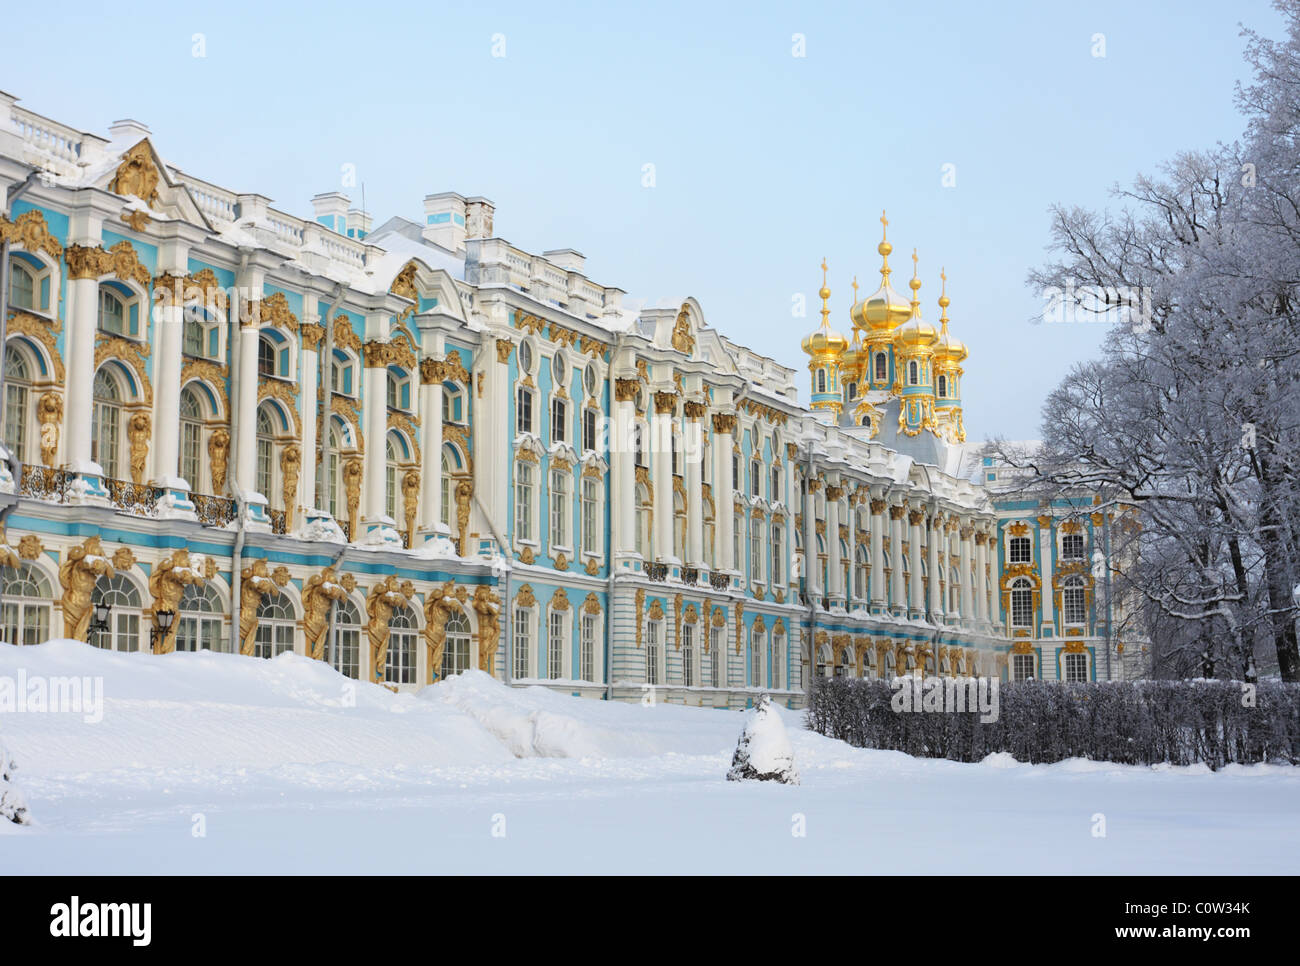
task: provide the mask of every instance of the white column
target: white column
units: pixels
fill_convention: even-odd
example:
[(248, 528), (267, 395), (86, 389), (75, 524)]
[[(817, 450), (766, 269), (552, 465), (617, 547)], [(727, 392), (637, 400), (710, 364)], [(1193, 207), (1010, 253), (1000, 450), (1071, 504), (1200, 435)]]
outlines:
[[(155, 344), (156, 357), (154, 377), (155, 401), (152, 454), (154, 482), (174, 488), (179, 474), (179, 405), (183, 312), (179, 289), (183, 282), (176, 276), (161, 275), (156, 282), (157, 287), (167, 287), (168, 293), (157, 301), (155, 311)], [(190, 489), (198, 481), (186, 481)]]
[(366, 448), (364, 460), (363, 493), (363, 516), (371, 527), (379, 525), (386, 512), (387, 370), (383, 360), (370, 357), (373, 343), (365, 345), (364, 392), (363, 400), (366, 428)]
[(886, 501), (874, 495), (870, 502), (870, 529), (869, 536), (871, 560), (871, 570), (869, 582), (870, 603), (875, 607), (885, 607), (887, 589), (885, 585), (885, 579), (883, 559), (884, 512)]
[(890, 553), (892, 569), (889, 596), (890, 610), (896, 613), (900, 610), (906, 612), (906, 603), (903, 586), (902, 575), (903, 550), (902, 546), (903, 532), (902, 519), (906, 512), (906, 505), (893, 505), (889, 507), (891, 549)]
[(612, 391), (614, 426), (613, 436), (609, 441), (611, 468), (611, 485), (608, 498), (612, 501), (613, 545), (616, 566), (624, 567), (636, 552), (636, 504), (635, 455), (632, 444), (635, 421), (635, 396), (638, 383), (633, 379), (616, 379)]
[(936, 514), (930, 518), (928, 534), (928, 548), (929, 606), (932, 621), (942, 621), (944, 609), (940, 586), (941, 567), (940, 562), (941, 546), (943, 542), (944, 524), (943, 514)]
[(442, 419), (443, 391), (441, 367), (438, 360), (426, 359), (421, 367), (419, 401), (421, 424), (421, 496), (417, 523), (426, 540), (434, 536), (442, 519), (441, 494), (441, 456), (443, 444), (443, 426)]
[(856, 493), (846, 486), (847, 500), (846, 508), (847, 514), (846, 518), (848, 553), (846, 562), (848, 571), (844, 586), (845, 604), (847, 610), (852, 611), (855, 605), (856, 551), (856, 527), (858, 515), (856, 509)]
[(967, 626), (972, 626), (975, 619), (974, 596), (974, 579), (971, 574), (971, 547), (974, 530), (969, 523), (960, 528), (959, 572), (961, 576), (961, 610), (962, 616)]
[(715, 413), (713, 417), (715, 464), (715, 522), (718, 569), (722, 571), (737, 571), (740, 563), (734, 560), (734, 521), (733, 436), (736, 426), (736, 417), (734, 413)]
[(911, 575), (909, 610), (915, 613), (924, 613), (924, 584), (922, 578), (922, 567), (921, 526), (924, 516), (923, 510), (911, 510), (908, 515), (909, 531), (909, 567)]
[[(239, 329), (239, 370), (234, 389), (236, 397), (236, 418), (238, 422), (235, 480), (240, 489), (247, 493), (255, 492), (256, 474), (256, 416), (258, 385), (258, 351), (259, 329), (256, 323), (250, 319), (246, 324), (242, 319)], [(270, 494), (261, 494), (269, 501)]]
[(980, 530), (975, 533), (975, 566), (976, 614), (980, 623), (985, 625), (989, 622), (988, 599), (988, 578), (986, 568), (986, 564), (988, 557), (988, 540), (986, 531)]
[(817, 548), (816, 521), (816, 491), (820, 485), (818, 480), (814, 477), (808, 480), (808, 487), (805, 495), (803, 512), (804, 522), (805, 578), (806, 591), (810, 599), (819, 600), (822, 596), (820, 563)]
[[(69, 257), (70, 279), (68, 286), (68, 328), (65, 340), (66, 368), (66, 403), (64, 417), (64, 445), (65, 461), (74, 472), (87, 472), (102, 476), (102, 467), (91, 464), (90, 426), (92, 421), (95, 335), (98, 307), (98, 277), (91, 256), (84, 261)], [(77, 275), (78, 271), (85, 271), (87, 275)]]
[[(703, 512), (703, 488), (702, 441), (700, 420), (704, 414), (704, 404), (697, 402), (685, 403), (686, 417), (683, 451), (682, 455), (685, 462), (685, 473), (687, 526), (686, 564), (699, 569), (704, 563), (702, 518)], [(774, 547), (774, 554), (780, 551)]]
[(675, 405), (675, 395), (671, 393), (655, 393), (654, 411), (652, 419), (652, 471), (654, 482), (654, 552), (657, 560), (666, 562), (675, 559), (673, 551), (673, 484), (671, 458), (672, 446), (672, 416)]
[[(319, 410), (318, 394), (320, 341), (323, 337), (318, 314), (304, 312), (304, 323), (299, 329), (303, 336), (303, 348), (299, 382), (302, 425), (302, 467), (299, 479), (300, 509), (294, 513), (295, 522), (306, 522), (305, 511), (316, 508), (317, 458), (319, 454), (317, 442), (317, 417)], [(304, 304), (316, 304), (316, 297), (309, 291), (304, 298)]]
[(1042, 617), (1044, 629), (1050, 628), (1054, 622), (1054, 602), (1051, 584), (1053, 536), (1052, 531), (1052, 518), (1048, 515), (1038, 516), (1039, 532), (1039, 550), (1038, 571), (1041, 584)]
[(828, 577), (830, 596), (833, 602), (843, 602), (844, 595), (843, 580), (843, 562), (840, 544), (839, 528), (840, 518), (840, 498), (843, 491), (840, 485), (827, 485), (826, 490), (828, 566)]

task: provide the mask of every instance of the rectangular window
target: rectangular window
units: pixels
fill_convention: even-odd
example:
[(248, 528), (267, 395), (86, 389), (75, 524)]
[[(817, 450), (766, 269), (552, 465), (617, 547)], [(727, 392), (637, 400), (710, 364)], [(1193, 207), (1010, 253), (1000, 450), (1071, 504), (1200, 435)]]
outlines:
[(517, 392), (516, 415), (516, 433), (533, 433), (533, 397), (530, 390), (520, 387)]
[(755, 629), (751, 635), (750, 659), (751, 677), (750, 685), (756, 689), (762, 687), (762, 674), (761, 659), (763, 642), (761, 633)]
[(1012, 537), (1009, 543), (1009, 561), (1012, 563), (1028, 563), (1032, 561), (1030, 538), (1026, 537)]
[(783, 535), (782, 527), (774, 526), (772, 532), (772, 583), (774, 588), (782, 579)]
[(724, 628), (712, 627), (711, 632), (709, 661), (710, 677), (709, 684), (714, 687), (721, 687), (724, 683), (721, 677), (720, 669), (723, 656), (723, 651), (725, 647)]
[(581, 631), (580, 654), (580, 679), (586, 681), (595, 681), (594, 666), (594, 656), (596, 648), (596, 615), (586, 614), (582, 616)]
[(200, 426), (196, 423), (188, 421), (181, 421), (181, 447), (180, 461), (181, 476), (190, 484), (192, 491), (197, 491), (199, 487), (200, 459)]
[(646, 682), (655, 686), (659, 683), (658, 670), (659, 640), (660, 622), (649, 622), (646, 628)]
[(1081, 683), (1088, 681), (1088, 670), (1087, 655), (1080, 653), (1066, 653), (1064, 659), (1065, 679), (1067, 683)]
[(763, 567), (762, 527), (760, 520), (751, 520), (750, 539), (750, 582), (762, 582), (764, 578)]
[(547, 676), (551, 679), (559, 679), (563, 677), (564, 634), (564, 619), (562, 614), (558, 613), (549, 614), (548, 630)]
[(590, 479), (584, 479), (582, 483), (582, 549), (584, 553), (593, 554), (598, 553), (598, 481)]
[(556, 399), (552, 401), (551, 414), (551, 436), (552, 442), (565, 442), (567, 438), (567, 405), (564, 400)]
[(514, 610), (513, 621), (514, 639), (513, 674), (514, 679), (526, 679), (531, 677), (531, 660), (530, 611), (518, 608)]
[(770, 500), (774, 502), (782, 500), (783, 496), (781, 484), (781, 477), (780, 468), (773, 466), (771, 473), (771, 487)]
[(5, 388), (6, 405), (5, 414), (5, 443), (19, 459), (27, 461), (26, 443), (27, 433), (27, 409), (28, 391), (25, 386), (8, 383)]
[(1082, 534), (1067, 534), (1062, 537), (1062, 558), (1066, 560), (1080, 560), (1084, 558), (1084, 540)]
[(583, 412), (583, 437), (582, 444), (584, 451), (596, 452), (597, 446), (597, 410), (587, 407)]
[(532, 472), (532, 464), (519, 460), (515, 465), (515, 539), (528, 541), (533, 539), (532, 520), (533, 487)]
[(1018, 681), (1031, 680), (1034, 676), (1034, 655), (1030, 654), (1020, 654), (1018, 655), (1012, 655), (1012, 668), (1013, 680)]
[(568, 529), (569, 499), (567, 490), (568, 476), (562, 472), (552, 473), (550, 492), (551, 497), (550, 530), (550, 541), (553, 546), (570, 547)]
[(272, 483), (273, 471), (273, 445), (271, 441), (263, 439), (258, 439), (256, 445), (256, 483), (257, 491), (270, 500), (273, 493)]
[(774, 633), (773, 637), (771, 662), (770, 662), (772, 685), (773, 689), (780, 689), (782, 675), (781, 671), (784, 651), (784, 635)]
[(742, 517), (736, 516), (733, 528), (733, 566), (738, 570), (742, 567), (744, 560), (743, 550), (744, 530), (744, 522)]
[(761, 480), (761, 467), (759, 462), (756, 460), (751, 463), (750, 486), (751, 496), (756, 498), (760, 496)]
[(694, 625), (684, 624), (682, 628), (683, 639), (681, 648), (683, 672), (683, 685), (687, 687), (694, 686)]

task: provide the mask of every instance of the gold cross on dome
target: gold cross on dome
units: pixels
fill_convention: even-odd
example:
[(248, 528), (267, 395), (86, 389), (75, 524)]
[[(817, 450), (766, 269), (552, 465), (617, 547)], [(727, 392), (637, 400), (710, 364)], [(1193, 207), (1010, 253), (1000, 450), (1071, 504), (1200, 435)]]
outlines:
[(882, 209), (882, 214), (880, 220), (883, 227), (882, 235), (887, 234), (887, 228), (889, 223), (887, 219), (885, 210)]
[(855, 275), (853, 278), (852, 286), (854, 293), (854, 302), (856, 303), (858, 300), (857, 296), (858, 288), (859, 287)]
[(828, 268), (825, 258), (824, 257), (820, 266), (823, 271), (824, 279), (825, 280), (826, 273)]

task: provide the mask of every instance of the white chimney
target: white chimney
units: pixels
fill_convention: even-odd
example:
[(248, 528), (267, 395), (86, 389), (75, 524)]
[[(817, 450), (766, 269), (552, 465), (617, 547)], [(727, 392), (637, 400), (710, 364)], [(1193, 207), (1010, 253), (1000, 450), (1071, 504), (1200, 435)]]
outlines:
[(114, 122), (109, 129), (112, 140), (116, 142), (124, 142), (132, 146), (144, 139), (149, 137), (151, 132), (147, 126), (132, 119), (123, 119)]
[(330, 192), (315, 195), (311, 200), (317, 222), (334, 232), (341, 234), (347, 234), (348, 225), (349, 197), (339, 192)]
[(347, 213), (347, 235), (358, 240), (364, 239), (371, 229), (372, 221), (372, 215), (359, 209), (350, 209)]
[(466, 234), (466, 198), (454, 192), (444, 192), (425, 196), (424, 204), (426, 222), (422, 234), (425, 239), (450, 251), (459, 253), (464, 250)]

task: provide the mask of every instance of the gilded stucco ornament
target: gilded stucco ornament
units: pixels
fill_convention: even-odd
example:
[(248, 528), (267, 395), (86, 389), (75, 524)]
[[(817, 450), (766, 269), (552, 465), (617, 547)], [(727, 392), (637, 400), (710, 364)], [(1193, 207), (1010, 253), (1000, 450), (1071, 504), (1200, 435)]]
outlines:
[(149, 413), (144, 411), (136, 411), (130, 415), (127, 425), (127, 434), (129, 442), (129, 462), (132, 481), (137, 484), (143, 483), (149, 443), (152, 435), (152, 422)]
[(59, 571), (59, 580), (63, 590), (61, 600), (64, 622), (64, 636), (84, 642), (88, 640), (88, 632), (91, 615), (91, 596), (96, 583), (100, 577), (112, 578), (116, 574), (113, 566), (104, 554), (99, 536), (90, 536), (81, 545), (70, 549)]
[(302, 595), (304, 637), (307, 656), (317, 660), (324, 660), (330, 610), (334, 603), (347, 598), (348, 592), (337, 578), (334, 567), (326, 567), (319, 573), (311, 575), (304, 584)]
[(371, 650), (372, 680), (378, 683), (384, 682), (390, 619), (395, 610), (406, 607), (415, 593), (414, 585), (409, 581), (400, 582), (396, 576), (390, 574), (375, 585), (366, 599), (366, 610), (369, 618), (366, 631)]
[(43, 251), (56, 259), (63, 258), (63, 247), (50, 231), (41, 210), (33, 208), (19, 215), (12, 221), (0, 214), (0, 239), (7, 241), (12, 245), (31, 253)]
[(473, 608), (478, 618), (479, 636), (479, 669), (489, 674), (494, 674), (495, 656), (499, 645), (500, 635), (499, 609), (500, 599), (487, 585), (479, 584), (475, 591), (472, 602)]
[(364, 469), (361, 459), (353, 457), (345, 462), (342, 470), (346, 504), (348, 512), (348, 535), (349, 541), (355, 539), (357, 518), (360, 501), (360, 492)]
[(449, 581), (439, 587), (432, 588), (426, 595), (424, 606), (425, 622), (425, 639), (430, 684), (441, 676), (446, 634), (446, 623), (453, 614), (463, 612), (463, 606), (468, 596), (466, 589)]
[(302, 458), (300, 446), (296, 443), (291, 443), (281, 448), (280, 462), (282, 485), (281, 499), (285, 510), (286, 529), (292, 529), (297, 500), (297, 490)]
[(108, 185), (108, 190), (123, 196), (134, 196), (152, 207), (156, 206), (159, 201), (158, 186), (160, 182), (160, 175), (147, 140), (142, 140), (125, 152), (113, 178)]
[(255, 652), (258, 617), (257, 612), (263, 598), (287, 584), (290, 576), (285, 568), (279, 566), (274, 573), (270, 573), (267, 558), (260, 558), (241, 571), (240, 612), (239, 620), (240, 654), (251, 657)]
[(218, 496), (225, 488), (230, 436), (229, 432), (224, 428), (219, 427), (210, 434), (207, 446), (213, 489)]
[(40, 428), (39, 432), (42, 463), (48, 467), (54, 467), (59, 443), (64, 410), (62, 397), (59, 393), (51, 391), (43, 393), (37, 402), (37, 419)]
[(413, 545), (420, 487), (420, 472), (413, 469), (405, 472), (402, 478), (401, 485), (404, 519), (408, 547)]
[(470, 505), (474, 490), (472, 481), (467, 478), (462, 478), (456, 483), (454, 496), (456, 507), (457, 531), (457, 551), (460, 556), (466, 556), (468, 536), (468, 526), (470, 515)]
[[(149, 612), (153, 626), (158, 626), (158, 612), (169, 611), (176, 617), (185, 586), (199, 586), (205, 583), (205, 575), (192, 566), (188, 549), (180, 548), (154, 566), (148, 582), (149, 592), (153, 599)], [(180, 623), (175, 618), (154, 647), (154, 653), (161, 654), (174, 652), (176, 638)]]

